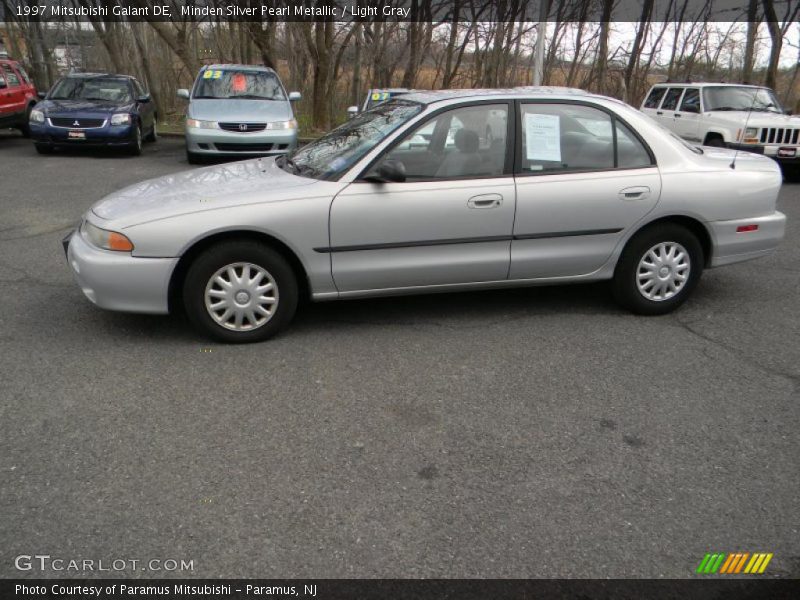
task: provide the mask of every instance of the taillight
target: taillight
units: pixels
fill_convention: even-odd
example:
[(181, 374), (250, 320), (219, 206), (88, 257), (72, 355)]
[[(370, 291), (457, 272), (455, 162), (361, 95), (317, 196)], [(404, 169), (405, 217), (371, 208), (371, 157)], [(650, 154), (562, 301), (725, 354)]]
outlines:
[(750, 225), (746, 225), (738, 226), (736, 230), (737, 233), (750, 232), (757, 231), (759, 227), (758, 224), (748, 224)]

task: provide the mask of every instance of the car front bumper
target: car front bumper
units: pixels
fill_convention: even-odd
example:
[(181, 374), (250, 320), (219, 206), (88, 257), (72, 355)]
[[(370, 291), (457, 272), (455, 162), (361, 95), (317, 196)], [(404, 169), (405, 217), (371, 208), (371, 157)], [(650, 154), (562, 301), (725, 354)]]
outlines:
[[(117, 125), (111, 125), (107, 122), (101, 127), (81, 129), (72, 129), (53, 126), (47, 122), (41, 123), (30, 122), (31, 139), (38, 144), (47, 144), (55, 146), (84, 147), (120, 147), (130, 145), (133, 141), (133, 129), (131, 124)], [(69, 131), (80, 131), (85, 135), (84, 139), (76, 139), (70, 137)]]
[(135, 257), (128, 253), (102, 250), (89, 244), (77, 230), (71, 233), (62, 241), (73, 276), (86, 297), (100, 308), (117, 311), (158, 314), (168, 314), (168, 291), (170, 278), (177, 263), (178, 258), (151, 258)]
[(767, 156), (782, 164), (800, 164), (800, 147), (796, 146), (784, 146), (772, 144), (752, 144), (728, 143), (726, 147), (735, 150), (750, 152)]
[(297, 145), (297, 129), (283, 130), (267, 130), (249, 133), (231, 132), (219, 129), (210, 129), (185, 127), (185, 135), (187, 151), (197, 154), (208, 155), (281, 155), (293, 150)]
[[(753, 259), (768, 255), (773, 252), (783, 239), (785, 232), (786, 216), (778, 210), (769, 215), (753, 218), (725, 221), (717, 221), (708, 223), (713, 239), (713, 245), (711, 267), (715, 267)], [(749, 225), (757, 225), (758, 229), (754, 231), (737, 232), (737, 228)]]

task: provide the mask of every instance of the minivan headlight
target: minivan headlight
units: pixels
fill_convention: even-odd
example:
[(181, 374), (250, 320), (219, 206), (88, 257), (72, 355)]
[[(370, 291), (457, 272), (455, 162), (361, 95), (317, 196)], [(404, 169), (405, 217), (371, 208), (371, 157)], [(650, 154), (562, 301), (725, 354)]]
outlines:
[(267, 123), (266, 129), (279, 130), (289, 130), (297, 128), (297, 121), (293, 119), (288, 121), (283, 121), (273, 122)]
[(84, 220), (81, 226), (81, 233), (88, 242), (97, 247), (107, 250), (125, 252), (130, 252), (134, 248), (132, 242), (124, 235), (118, 232), (110, 231), (102, 229)]
[(112, 115), (111, 120), (111, 125), (118, 125), (129, 124), (131, 121), (131, 115), (126, 113), (120, 113)]
[(214, 121), (207, 121), (189, 118), (187, 118), (186, 123), (187, 127), (193, 128), (210, 129), (218, 129), (218, 123)]
[(38, 109), (33, 109), (30, 113), (29, 118), (30, 122), (43, 123), (45, 119), (44, 112)]

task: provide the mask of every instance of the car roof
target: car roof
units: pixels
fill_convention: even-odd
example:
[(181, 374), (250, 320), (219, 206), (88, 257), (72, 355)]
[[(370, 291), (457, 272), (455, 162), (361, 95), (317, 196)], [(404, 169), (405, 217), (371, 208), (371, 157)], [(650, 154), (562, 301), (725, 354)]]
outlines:
[(607, 100), (615, 100), (611, 98), (602, 96), (576, 88), (572, 88), (557, 86), (523, 86), (514, 88), (500, 89), (458, 89), (427, 91), (416, 91), (403, 95), (403, 100), (407, 100), (426, 104), (455, 99), (478, 98), (492, 96), (502, 96), (512, 98), (542, 98), (567, 97), (588, 97)]
[(78, 72), (76, 73), (69, 73), (64, 77), (71, 78), (93, 78), (100, 77), (122, 79), (133, 79), (133, 77), (129, 75), (125, 75), (109, 73), (92, 73)]
[(766, 86), (752, 84), (736, 83), (714, 82), (693, 82), (663, 82), (653, 85), (653, 87), (742, 87), (761, 88), (765, 88)]
[(245, 71), (275, 72), (273, 68), (261, 65), (251, 65), (228, 63), (221, 63), (219, 64), (211, 64), (202, 66), (200, 71), (209, 70), (220, 70), (233, 69)]

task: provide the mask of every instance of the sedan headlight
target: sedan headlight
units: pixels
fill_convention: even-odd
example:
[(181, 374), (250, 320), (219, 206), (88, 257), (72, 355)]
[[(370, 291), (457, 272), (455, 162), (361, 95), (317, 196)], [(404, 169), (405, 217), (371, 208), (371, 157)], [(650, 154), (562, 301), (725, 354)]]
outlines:
[(208, 129), (218, 129), (218, 123), (214, 121), (207, 121), (189, 118), (187, 118), (186, 123), (187, 127), (193, 128)]
[(271, 130), (289, 130), (297, 128), (297, 121), (293, 119), (288, 121), (271, 122), (266, 124), (266, 129)]
[(38, 109), (33, 109), (30, 113), (29, 118), (30, 122), (39, 123), (43, 123), (45, 119), (44, 112)]
[(123, 234), (116, 232), (102, 229), (84, 220), (81, 226), (81, 232), (85, 239), (93, 245), (106, 250), (125, 252), (130, 252), (134, 248), (132, 242)]
[(112, 115), (111, 120), (111, 125), (122, 125), (131, 123), (131, 115), (126, 113), (120, 113)]

